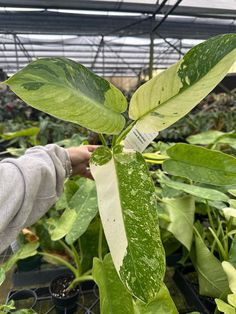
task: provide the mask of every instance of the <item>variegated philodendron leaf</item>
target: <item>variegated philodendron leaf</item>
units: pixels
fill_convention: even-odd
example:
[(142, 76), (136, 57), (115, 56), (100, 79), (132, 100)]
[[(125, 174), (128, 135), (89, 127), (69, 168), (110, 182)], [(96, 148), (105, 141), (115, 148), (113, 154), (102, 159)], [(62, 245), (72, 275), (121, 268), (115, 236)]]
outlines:
[(144, 160), (141, 154), (136, 152), (123, 152), (118, 149), (114, 149), (112, 153), (107, 147), (100, 147), (92, 155), (90, 168), (95, 180), (97, 189), (99, 210), (105, 234), (115, 267), (122, 281), (131, 293), (144, 302), (148, 302), (154, 299), (158, 292), (165, 272), (165, 257), (163, 248), (160, 237), (157, 215), (157, 211), (155, 193), (155, 189)]
[(205, 97), (223, 78), (227, 73), (231, 66), (236, 61), (236, 34), (227, 34), (214, 37), (194, 47), (178, 62), (140, 87), (134, 94), (131, 99), (129, 114), (130, 118), (137, 121), (135, 126), (138, 131), (147, 133), (152, 132), (157, 132), (166, 128), (178, 120), (185, 115)]
[(127, 104), (125, 97), (119, 90), (106, 80), (98, 76), (83, 66), (69, 59), (63, 58), (45, 58), (36, 60), (14, 75), (5, 82), (14, 92), (28, 104), (35, 108), (61, 119), (75, 123), (99, 133), (116, 134), (120, 132), (124, 126), (125, 120), (121, 113), (126, 110)]

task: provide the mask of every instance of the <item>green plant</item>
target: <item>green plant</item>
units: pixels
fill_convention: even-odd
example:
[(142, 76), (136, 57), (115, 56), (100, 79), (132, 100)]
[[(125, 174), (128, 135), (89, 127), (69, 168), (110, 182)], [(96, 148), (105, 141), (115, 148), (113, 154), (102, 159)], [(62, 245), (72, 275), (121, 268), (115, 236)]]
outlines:
[(234, 266), (228, 262), (224, 261), (222, 264), (225, 274), (226, 273), (229, 286), (230, 290), (231, 290), (232, 294), (228, 293), (227, 298), (228, 303), (227, 303), (220, 299), (217, 299), (215, 300), (217, 305), (218, 310), (224, 313), (225, 314), (235, 314), (236, 312), (236, 271)]
[[(155, 188), (141, 152), (159, 132), (177, 121), (193, 108), (204, 97), (209, 93), (226, 74), (236, 57), (236, 35), (230, 34), (215, 37), (191, 49), (181, 60), (139, 88), (131, 98), (129, 110), (129, 120), (127, 124), (122, 114), (127, 108), (127, 102), (121, 92), (108, 82), (74, 61), (63, 58), (40, 59), (30, 64), (25, 68), (6, 81), (13, 91), (27, 103), (38, 109), (64, 120), (76, 123), (99, 134), (103, 146), (99, 147), (92, 156), (90, 167), (96, 182), (100, 216), (115, 268), (119, 277), (128, 291), (144, 303), (149, 303), (158, 300), (165, 270), (165, 258), (160, 236), (157, 213)], [(164, 168), (171, 174), (179, 171), (175, 158), (180, 164), (185, 162), (185, 156), (181, 155), (178, 160), (178, 147), (168, 149), (169, 159), (164, 162)], [(196, 174), (198, 181), (202, 182), (202, 175), (206, 181), (204, 158), (202, 167), (197, 164), (192, 172)], [(230, 174), (226, 166), (224, 180), (230, 184), (236, 183), (236, 173)], [(97, 276), (97, 261), (95, 258), (93, 271), (94, 277), (101, 289), (105, 289), (102, 283), (102, 276)], [(111, 147), (108, 147), (108, 140), (107, 135), (113, 135)], [(182, 166), (181, 171), (185, 178), (189, 176)], [(105, 303), (101, 303), (102, 313), (106, 313)], [(102, 256), (99, 256), (101, 265), (105, 266)], [(100, 272), (105, 272), (105, 268), (101, 268)], [(222, 178), (211, 178), (218, 179), (222, 183)], [(107, 276), (111, 275), (108, 270)]]

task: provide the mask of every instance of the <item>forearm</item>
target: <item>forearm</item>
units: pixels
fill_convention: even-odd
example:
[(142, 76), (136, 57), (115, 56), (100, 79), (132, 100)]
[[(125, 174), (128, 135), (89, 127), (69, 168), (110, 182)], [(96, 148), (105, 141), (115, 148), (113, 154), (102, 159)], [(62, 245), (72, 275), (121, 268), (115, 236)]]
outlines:
[(55, 145), (48, 145), (44, 147), (35, 147), (27, 151), (25, 155), (17, 159), (10, 158), (3, 160), (0, 164), (0, 218), (0, 251), (6, 248), (15, 238), (21, 229), (32, 224), (40, 218), (56, 201), (62, 192), (64, 179), (69, 171), (70, 165), (70, 161), (66, 150)]

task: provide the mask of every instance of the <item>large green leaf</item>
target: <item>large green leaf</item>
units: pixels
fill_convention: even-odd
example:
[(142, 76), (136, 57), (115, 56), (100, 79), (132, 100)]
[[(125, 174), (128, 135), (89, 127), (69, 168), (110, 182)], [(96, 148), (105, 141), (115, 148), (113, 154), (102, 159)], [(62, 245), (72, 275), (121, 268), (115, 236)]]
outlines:
[(99, 211), (105, 234), (110, 250), (115, 267), (121, 279), (129, 290), (138, 298), (146, 302), (153, 300), (158, 292), (162, 282), (165, 270), (165, 260), (163, 247), (160, 238), (158, 223), (155, 192), (155, 189), (144, 160), (140, 153), (130, 152), (123, 152), (117, 151), (112, 153), (107, 147), (100, 147), (93, 153), (90, 167), (96, 183), (98, 196)]
[(215, 143), (215, 142), (220, 136), (224, 135), (224, 133), (220, 131), (214, 130), (211, 130), (197, 134), (189, 136), (186, 140), (191, 144), (208, 145)]
[(185, 115), (207, 95), (224, 77), (236, 59), (236, 34), (227, 34), (214, 37), (194, 47), (179, 61), (168, 69), (141, 86), (134, 94), (131, 99), (129, 114), (130, 118), (137, 121), (135, 127), (142, 132), (156, 132), (165, 129)]
[(212, 185), (232, 185), (236, 184), (236, 158), (218, 151), (210, 150), (205, 148), (192, 145), (179, 143), (173, 146), (167, 150), (167, 154), (172, 158), (163, 162), (163, 169), (170, 174), (187, 178), (194, 181), (211, 184)]
[(194, 198), (190, 196), (184, 196), (186, 197), (171, 199), (166, 198), (162, 200), (169, 214), (170, 220), (171, 222), (167, 225), (167, 229), (174, 235), (176, 239), (182, 243), (189, 251), (192, 243), (193, 231), (193, 225), (194, 219), (195, 205)]
[[(96, 215), (98, 211), (95, 183), (91, 180), (85, 179), (84, 178), (79, 180), (81, 186), (78, 188), (77, 184), (72, 186), (67, 184), (67, 188), (64, 193), (65, 197), (59, 201), (59, 205), (64, 206), (63, 205), (67, 206), (63, 213), (60, 217), (52, 217), (47, 220), (48, 228), (52, 240), (56, 241), (64, 237), (65, 237), (67, 244), (72, 244), (86, 231), (89, 225), (92, 220)], [(74, 194), (75, 188), (77, 190)]]
[(162, 176), (160, 180), (160, 183), (177, 190), (179, 190), (194, 196), (208, 200), (217, 201), (227, 202), (229, 199), (225, 194), (217, 190), (212, 189), (193, 185), (171, 180), (166, 177)]
[(167, 288), (164, 283), (163, 283), (159, 291), (155, 300), (146, 305), (139, 301), (136, 302), (135, 307), (135, 314), (177, 314), (179, 313), (173, 301)]
[(232, 240), (229, 252), (229, 261), (235, 268), (236, 266), (236, 236), (234, 236), (233, 241)]
[(214, 130), (210, 130), (210, 131), (203, 132), (199, 134), (193, 135), (187, 138), (187, 141), (191, 144), (210, 145), (223, 144), (227, 144), (232, 147), (235, 148), (236, 148), (236, 133), (225, 133), (218, 131)]
[(70, 207), (75, 209), (76, 213), (76, 217), (69, 231), (66, 236), (66, 243), (70, 244), (74, 243), (87, 229), (90, 223), (97, 214), (98, 210), (96, 188), (94, 181), (86, 179), (80, 181), (81, 186), (80, 187), (70, 200), (69, 205)]
[(27, 103), (33, 107), (61, 119), (78, 124), (99, 133), (116, 134), (120, 132), (124, 126), (125, 122), (124, 118), (120, 113), (125, 111), (127, 106), (126, 100), (123, 94), (109, 82), (95, 74), (83, 66), (69, 59), (62, 58), (49, 58), (39, 59), (33, 62), (7, 80), (6, 83), (13, 91)]
[(227, 297), (227, 299), (230, 305), (232, 305), (235, 309), (236, 312), (236, 294), (229, 294)]
[(222, 264), (222, 266), (227, 276), (228, 281), (230, 289), (235, 295), (236, 293), (236, 270), (234, 266), (230, 263), (226, 261), (223, 261)]
[(219, 299), (215, 299), (216, 304), (219, 311), (225, 314), (236, 314), (236, 312), (235, 308), (228, 304), (223, 301), (224, 300)]
[(228, 289), (228, 282), (222, 266), (219, 260), (212, 254), (203, 241), (199, 236), (195, 236), (195, 244), (196, 248), (195, 255), (191, 253), (191, 258), (198, 275), (199, 289), (199, 293), (202, 295), (208, 296), (216, 298), (222, 296), (220, 295)]
[(132, 297), (123, 284), (118, 276), (112, 261), (111, 255), (109, 254), (105, 256), (103, 261), (99, 260), (98, 258), (94, 258), (93, 267), (93, 277), (99, 288), (100, 302), (100, 308), (101, 314), (133, 314), (134, 312)]

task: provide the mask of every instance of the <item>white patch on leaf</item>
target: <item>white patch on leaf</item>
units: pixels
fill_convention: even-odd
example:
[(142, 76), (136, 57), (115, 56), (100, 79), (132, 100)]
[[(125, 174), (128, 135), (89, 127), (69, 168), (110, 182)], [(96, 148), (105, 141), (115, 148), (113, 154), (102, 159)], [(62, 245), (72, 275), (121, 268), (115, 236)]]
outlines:
[[(98, 203), (99, 211), (103, 226), (107, 242), (112, 256), (113, 262), (118, 273), (123, 263), (123, 260), (127, 252), (128, 243), (126, 234), (124, 224), (118, 186), (117, 177), (115, 169), (114, 159), (112, 158), (109, 162), (104, 165), (99, 166), (92, 164), (90, 165), (90, 169), (93, 176), (96, 182), (97, 191), (98, 199)], [(109, 195), (112, 197), (107, 197)]]

